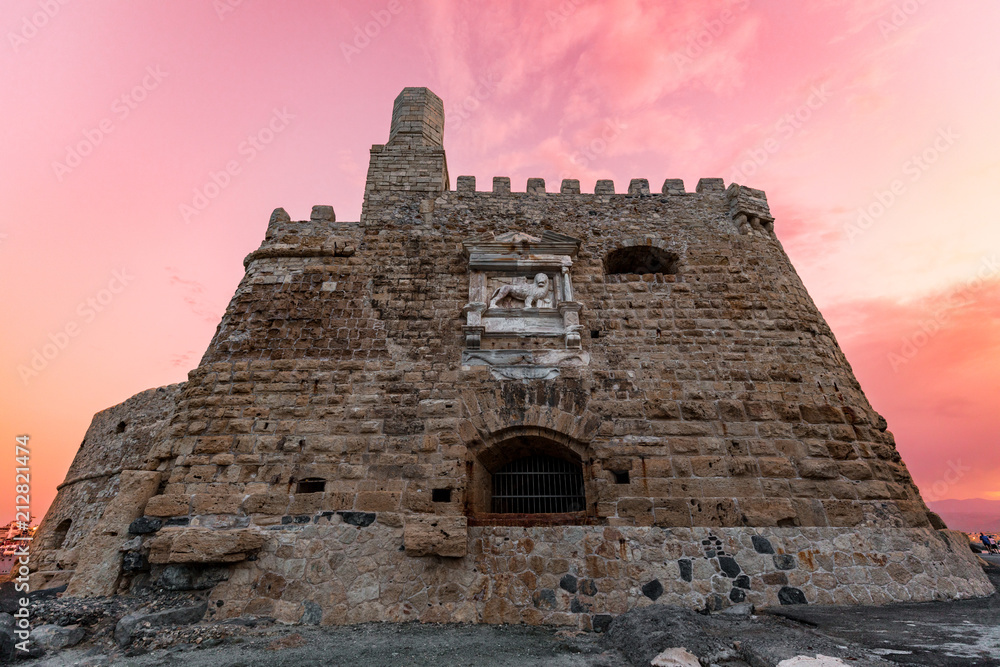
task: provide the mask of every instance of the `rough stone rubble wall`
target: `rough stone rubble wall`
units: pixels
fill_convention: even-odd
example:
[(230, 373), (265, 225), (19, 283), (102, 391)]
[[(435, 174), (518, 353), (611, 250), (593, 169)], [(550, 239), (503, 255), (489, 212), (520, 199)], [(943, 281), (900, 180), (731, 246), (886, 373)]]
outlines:
[(347, 523), (336, 515), (307, 526), (287, 526), (269, 531), (267, 544), (257, 560), (236, 565), (228, 580), (215, 588), (210, 606), (217, 619), (247, 614), (270, 616), (282, 621), (336, 624), (378, 621), (471, 622), (549, 624), (604, 630), (613, 615), (657, 602), (716, 609), (736, 601), (749, 601), (759, 606), (798, 602), (845, 604), (866, 604), (974, 597), (993, 593), (961, 534), (923, 529), (766, 528), (762, 529), (599, 527), (483, 527), (469, 530), (470, 554), (463, 559), (409, 558), (399, 550), (402, 529), (381, 521)]

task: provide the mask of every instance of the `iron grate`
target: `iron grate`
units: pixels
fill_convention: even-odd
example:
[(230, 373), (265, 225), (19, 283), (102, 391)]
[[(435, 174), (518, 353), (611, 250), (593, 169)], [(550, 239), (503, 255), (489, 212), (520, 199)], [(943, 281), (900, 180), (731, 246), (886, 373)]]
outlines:
[(536, 514), (580, 512), (585, 510), (586, 503), (582, 469), (580, 465), (550, 456), (534, 455), (512, 461), (493, 474), (492, 513)]

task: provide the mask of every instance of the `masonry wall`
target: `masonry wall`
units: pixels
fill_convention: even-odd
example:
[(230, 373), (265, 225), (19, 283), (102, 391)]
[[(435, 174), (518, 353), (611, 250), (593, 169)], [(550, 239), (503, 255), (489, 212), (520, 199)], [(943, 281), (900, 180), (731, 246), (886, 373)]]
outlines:
[(976, 597), (994, 593), (961, 533), (923, 529), (764, 528), (661, 528), (574, 526), (552, 527), (484, 527), (469, 529), (469, 555), (463, 558), (407, 557), (400, 549), (402, 528), (382, 523), (380, 518), (367, 526), (348, 523), (337, 514), (306, 526), (288, 525), (269, 529), (267, 543), (257, 559), (235, 565), (228, 579), (211, 592), (210, 615), (217, 619), (248, 615), (270, 616), (284, 622), (336, 624), (388, 621), (551, 624), (603, 632), (616, 614), (659, 602), (715, 611), (745, 600), (760, 607), (787, 604), (869, 604)]
[[(440, 100), (424, 89), (406, 89), (396, 101), (389, 143), (373, 147), (361, 221), (337, 222), (331, 206), (315, 206), (308, 221), (295, 221), (276, 208), (260, 247), (245, 258), (246, 273), (199, 366), (177, 390), (171, 425), (152, 441), (142, 467), (160, 474), (160, 489), (147, 503), (126, 557), (139, 581), (211, 580), (216, 615), (261, 614), (299, 623), (399, 620), (557, 623), (598, 630), (611, 614), (656, 601), (715, 608), (746, 599), (758, 604), (871, 603), (985, 595), (990, 585), (967, 549), (927, 510), (882, 419), (869, 404), (829, 329), (779, 245), (764, 192), (703, 178), (692, 193), (672, 178), (656, 189), (636, 178), (624, 194), (602, 180), (592, 194), (565, 180), (554, 193), (538, 178), (516, 193), (502, 177), (480, 191), (470, 176), (450, 188), (441, 137)], [(569, 275), (579, 304), (580, 349), (536, 379), (529, 373), (505, 374), (465, 356), (471, 273), (464, 242), (512, 232), (538, 238), (552, 232), (580, 240)], [(497, 516), (488, 511), (490, 475), (504, 462), (535, 447), (581, 462), (587, 508), (570, 516)], [(653, 248), (676, 260), (663, 272), (611, 273), (608, 262), (617, 250)], [(562, 339), (484, 338), (482, 351), (566, 352)]]
[[(363, 226), (340, 226), (328, 236), (358, 250), (349, 256), (281, 256), (267, 250), (316, 234), (316, 223), (287, 223), (249, 261), (248, 272), (201, 367), (190, 375), (173, 429), (170, 483), (151, 511), (169, 515), (282, 514), (322, 510), (464, 513), (467, 496), (466, 464), (511, 424), (581, 443), (591, 464), (594, 519), (615, 525), (714, 526), (930, 526), (924, 505), (878, 416), (867, 402), (827, 327), (770, 231), (740, 234), (730, 215), (725, 191), (666, 196), (443, 193), (433, 199), (433, 212), (419, 213), (426, 196), (398, 193), (370, 199)], [(549, 229), (582, 237), (583, 246), (573, 272), (590, 366), (564, 369), (555, 381), (497, 382), (484, 367), (461, 365), (462, 313), (468, 290), (461, 240), (480, 233), (508, 231), (512, 226), (532, 234)], [(602, 259), (619, 246), (656, 240), (681, 257), (677, 275), (605, 276)], [(288, 498), (296, 480), (313, 477), (329, 480), (324, 497)], [(455, 491), (448, 506), (432, 505), (425, 499), (432, 487)], [(630, 484), (615, 485), (610, 470), (629, 470)]]
[(53, 503), (47, 512), (36, 534), (32, 567), (37, 573), (32, 583), (33, 589), (65, 584), (77, 564), (77, 546), (95, 528), (109, 502), (118, 494), (120, 477), (123, 470), (145, 470), (150, 447), (162, 438), (174, 411), (174, 402), (183, 385), (176, 384), (140, 392), (122, 403), (97, 413), (91, 423)]

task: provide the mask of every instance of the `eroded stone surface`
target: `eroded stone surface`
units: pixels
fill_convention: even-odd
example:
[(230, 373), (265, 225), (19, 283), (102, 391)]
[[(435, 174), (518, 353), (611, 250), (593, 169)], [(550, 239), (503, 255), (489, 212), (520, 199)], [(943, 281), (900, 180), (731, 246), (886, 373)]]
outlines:
[(260, 548), (265, 542), (264, 536), (256, 529), (215, 530), (200, 528), (169, 528), (161, 531), (150, 543), (149, 561), (156, 564), (179, 563), (225, 563), (241, 561)]
[(466, 517), (424, 516), (407, 517), (404, 527), (404, 543), (406, 554), (410, 556), (428, 556), (433, 555), (457, 558), (463, 557), (467, 554), (468, 533)]
[(81, 597), (111, 595), (117, 591), (122, 565), (121, 547), (130, 537), (128, 530), (130, 524), (141, 515), (147, 500), (157, 491), (161, 478), (160, 472), (124, 470), (120, 474), (119, 491), (109, 502), (93, 531), (85, 537), (77, 548), (77, 571), (69, 583), (66, 594)]

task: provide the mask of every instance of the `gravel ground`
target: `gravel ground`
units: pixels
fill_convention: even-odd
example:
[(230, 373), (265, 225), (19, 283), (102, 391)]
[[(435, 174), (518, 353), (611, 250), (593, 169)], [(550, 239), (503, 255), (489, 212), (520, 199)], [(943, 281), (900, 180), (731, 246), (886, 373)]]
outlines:
[[(973, 666), (1000, 667), (1000, 594), (991, 597), (957, 601), (898, 604), (878, 607), (807, 606), (779, 607), (768, 612), (807, 624), (823, 634), (869, 647), (892, 661), (900, 664), (957, 667)], [(991, 565), (984, 568), (994, 585), (1000, 589), (1000, 555), (984, 557)]]
[[(91, 654), (92, 666), (111, 664), (138, 667), (232, 667), (331, 666), (400, 667), (485, 666), (624, 667), (630, 666), (619, 653), (602, 646), (599, 634), (558, 632), (550, 628), (513, 626), (425, 625), (411, 624), (371, 624), (335, 627), (275, 627), (256, 629), (213, 646), (213, 641), (204, 641), (199, 645), (181, 644), (168, 649), (158, 649), (144, 655), (105, 661)], [(87, 665), (87, 651), (65, 650), (56, 659), (34, 662), (33, 666)]]

